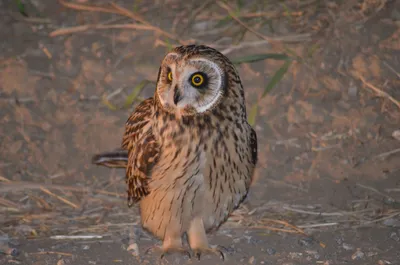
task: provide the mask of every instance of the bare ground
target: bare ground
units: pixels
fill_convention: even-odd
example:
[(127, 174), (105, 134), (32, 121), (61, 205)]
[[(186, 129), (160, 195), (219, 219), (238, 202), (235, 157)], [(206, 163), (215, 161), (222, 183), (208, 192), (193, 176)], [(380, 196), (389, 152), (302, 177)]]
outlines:
[[(103, 13), (93, 9), (83, 11), (81, 7), (50, 1), (30, 1), (25, 4), (26, 17), (20, 14), (14, 2), (0, 2), (0, 163), (0, 253), (18, 249), (19, 255), (0, 255), (0, 264), (223, 264), (217, 257), (206, 256), (199, 262), (175, 254), (161, 261), (155, 253), (145, 254), (145, 250), (158, 242), (139, 227), (138, 208), (126, 208), (124, 172), (96, 167), (90, 164), (90, 157), (98, 152), (115, 148), (120, 142), (124, 123), (134, 104), (153, 93), (155, 84), (149, 83), (143, 89), (139, 86), (143, 80), (155, 81), (159, 63), (169, 47), (184, 43), (203, 43), (216, 47), (233, 59), (256, 54), (285, 53), (293, 60), (282, 80), (263, 98), (264, 88), (284, 62), (270, 59), (237, 65), (245, 88), (250, 115), (254, 117), (259, 140), (260, 160), (252, 188), (247, 200), (218, 231), (210, 235), (210, 242), (227, 247), (225, 264), (400, 264), (400, 3), (396, 1), (373, 0), (355, 1), (233, 1), (229, 2), (209, 1), (180, 3), (176, 1), (136, 1), (116, 1), (117, 6), (107, 5), (106, 1), (76, 1), (72, 3), (99, 6), (114, 13)], [(91, 236), (95, 238), (61, 239), (56, 236)], [(129, 14), (114, 14), (118, 7), (125, 7)], [(140, 256), (135, 256), (134, 246), (138, 246)], [(137, 22), (148, 27), (138, 30)], [(252, 112), (257, 104), (257, 116)]]

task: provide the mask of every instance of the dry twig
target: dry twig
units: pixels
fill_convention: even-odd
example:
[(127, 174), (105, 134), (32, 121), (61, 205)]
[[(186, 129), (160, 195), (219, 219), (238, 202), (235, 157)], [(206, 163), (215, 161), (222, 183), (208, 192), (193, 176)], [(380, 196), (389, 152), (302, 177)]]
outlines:
[(373, 85), (365, 80), (365, 78), (360, 75), (359, 74), (359, 79), (369, 88), (378, 94), (378, 96), (384, 97), (385, 98), (389, 100), (393, 103), (400, 109), (400, 102), (398, 101), (390, 95), (382, 90)]
[(43, 251), (45, 252), (40, 252), (28, 253), (31, 255), (41, 255), (54, 254), (62, 256), (67, 256), (72, 257), (73, 255), (74, 254), (64, 252), (52, 251)]

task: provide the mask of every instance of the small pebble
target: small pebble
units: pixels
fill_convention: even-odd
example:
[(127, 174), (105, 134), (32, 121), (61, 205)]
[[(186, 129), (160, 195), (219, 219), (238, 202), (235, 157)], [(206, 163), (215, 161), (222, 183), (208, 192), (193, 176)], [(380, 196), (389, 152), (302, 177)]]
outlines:
[(352, 260), (358, 260), (363, 259), (365, 255), (361, 250), (360, 248), (357, 248), (357, 251), (351, 256)]
[(313, 239), (309, 237), (305, 237), (307, 238), (302, 238), (297, 242), (302, 246), (308, 247), (312, 246), (313, 242)]
[(353, 250), (354, 248), (352, 245), (345, 243), (342, 244), (343, 249), (348, 250)]
[(8, 235), (3, 235), (5, 236), (0, 236), (0, 242), (9, 242), (10, 239)]
[(390, 218), (383, 221), (384, 226), (385, 225), (391, 227), (400, 227), (400, 221), (394, 218)]
[(357, 99), (358, 90), (356, 86), (352, 85), (354, 86), (350, 86), (348, 89), (348, 94), (350, 99), (352, 100)]
[(313, 258), (318, 260), (319, 258), (320, 260), (320, 254), (316, 251), (310, 250), (306, 250), (306, 253), (309, 255), (313, 256)]
[(399, 243), (400, 239), (396, 232), (392, 232), (390, 235), (390, 238), (396, 241), (397, 243), (398, 241)]
[(289, 254), (290, 258), (294, 259), (298, 259), (302, 257), (303, 255), (303, 253), (299, 252), (290, 252)]
[(396, 130), (392, 133), (392, 137), (397, 140), (400, 141), (400, 130)]
[(88, 245), (83, 245), (82, 248), (82, 250), (89, 250), (90, 248), (90, 246)]
[(0, 254), (2, 254), (9, 255), (15, 257), (19, 255), (19, 253), (18, 249), (14, 248), (10, 248), (8, 245), (4, 244), (0, 244)]
[(132, 255), (137, 256), (139, 256), (139, 248), (137, 243), (133, 243), (129, 245), (127, 249), (127, 251), (131, 251)]
[(275, 255), (276, 254), (276, 250), (272, 248), (267, 248), (266, 251), (269, 255)]
[(343, 238), (341, 237), (335, 237), (335, 240), (338, 245), (341, 245), (343, 242)]

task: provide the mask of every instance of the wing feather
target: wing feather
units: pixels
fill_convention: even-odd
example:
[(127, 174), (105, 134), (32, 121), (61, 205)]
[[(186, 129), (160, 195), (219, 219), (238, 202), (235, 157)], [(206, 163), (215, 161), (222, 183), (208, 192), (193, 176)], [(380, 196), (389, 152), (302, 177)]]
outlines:
[(143, 135), (146, 125), (148, 125), (152, 117), (154, 104), (154, 98), (148, 98), (139, 104), (128, 119), (125, 125), (125, 132), (123, 138), (122, 144), (122, 148), (127, 150), (131, 149), (139, 138)]
[(147, 182), (152, 168), (158, 159), (160, 148), (152, 132), (151, 122), (150, 122), (153, 116), (154, 104), (153, 98), (149, 98), (137, 106), (135, 110), (128, 119), (125, 126), (125, 132), (122, 143), (122, 148), (128, 150), (128, 161), (126, 169), (126, 181), (128, 188), (128, 205), (131, 206), (149, 193)]

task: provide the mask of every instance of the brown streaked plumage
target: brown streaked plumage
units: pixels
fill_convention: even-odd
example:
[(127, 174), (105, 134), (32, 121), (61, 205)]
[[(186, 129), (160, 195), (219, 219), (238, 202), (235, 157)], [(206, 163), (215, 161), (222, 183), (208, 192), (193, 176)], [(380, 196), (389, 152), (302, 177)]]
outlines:
[(215, 248), (210, 248), (206, 236), (206, 231), (219, 227), (247, 195), (257, 160), (257, 140), (256, 133), (247, 122), (244, 92), (238, 73), (229, 59), (214, 49), (199, 45), (179, 46), (164, 57), (160, 68), (155, 95), (138, 105), (127, 121), (121, 150), (94, 156), (93, 163), (109, 166), (117, 165), (126, 167), (126, 181), (128, 185), (128, 204), (139, 201), (141, 214), (142, 226), (164, 241), (162, 251), (178, 250), (182, 249), (182, 235), (187, 232), (190, 247), (197, 254), (208, 251), (216, 252)]

